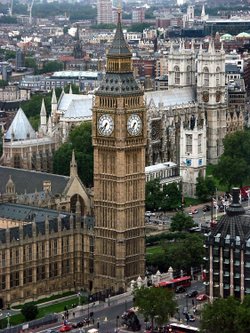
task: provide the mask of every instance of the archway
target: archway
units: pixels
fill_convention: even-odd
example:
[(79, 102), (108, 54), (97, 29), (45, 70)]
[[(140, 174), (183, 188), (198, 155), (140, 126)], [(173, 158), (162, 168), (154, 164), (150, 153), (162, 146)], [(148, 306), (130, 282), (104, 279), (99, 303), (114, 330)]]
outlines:
[(81, 214), (83, 217), (84, 213), (84, 207), (85, 207), (83, 198), (79, 195), (76, 194), (72, 196), (70, 200), (70, 211), (73, 213), (77, 212), (76, 211), (76, 205), (77, 199), (79, 199), (81, 211)]

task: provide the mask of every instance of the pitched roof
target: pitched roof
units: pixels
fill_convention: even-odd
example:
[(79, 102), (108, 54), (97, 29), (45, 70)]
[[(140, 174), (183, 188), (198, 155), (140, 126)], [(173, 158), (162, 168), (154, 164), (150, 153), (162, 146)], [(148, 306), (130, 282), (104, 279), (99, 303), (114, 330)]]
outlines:
[(65, 176), (28, 170), (11, 168), (9, 167), (0, 166), (0, 193), (6, 193), (5, 187), (9, 179), (10, 174), (15, 186), (15, 190), (17, 194), (23, 194), (26, 189), (26, 193), (34, 193), (36, 189), (39, 192), (43, 191), (43, 181), (51, 181), (52, 194), (59, 194), (63, 192), (70, 178), (71, 177)]
[(20, 107), (14, 118), (4, 138), (11, 141), (12, 135), (14, 140), (24, 140), (28, 138), (32, 139), (36, 138), (36, 134), (25, 114), (21, 108)]
[(144, 95), (148, 104), (150, 103), (151, 99), (153, 100), (155, 105), (158, 106), (160, 102), (162, 105), (166, 107), (171, 106), (178, 105), (195, 102), (195, 93), (193, 88), (191, 87), (184, 87), (180, 89), (177, 88), (175, 89), (147, 92), (146, 91)]
[(62, 118), (67, 118), (72, 119), (72, 118), (76, 119), (91, 118), (92, 116), (92, 109), (91, 111), (92, 105), (92, 96), (88, 96), (88, 98), (80, 99), (75, 99), (71, 100), (70, 104), (69, 104), (67, 109)]
[(122, 55), (122, 56), (126, 55), (130, 56), (132, 55), (126, 42), (124, 36), (122, 29), (120, 16), (120, 12), (118, 12), (118, 21), (115, 35), (110, 48), (108, 52), (107, 57), (110, 56), (118, 56)]

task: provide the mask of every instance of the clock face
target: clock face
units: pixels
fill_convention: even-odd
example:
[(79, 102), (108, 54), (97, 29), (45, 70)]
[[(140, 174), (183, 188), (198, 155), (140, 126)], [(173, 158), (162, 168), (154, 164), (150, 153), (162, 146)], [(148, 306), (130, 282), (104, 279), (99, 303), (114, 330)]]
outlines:
[(113, 118), (109, 115), (105, 114), (101, 116), (100, 117), (98, 120), (98, 131), (100, 135), (107, 136), (111, 135), (114, 129), (114, 123)]
[(140, 116), (136, 114), (131, 114), (133, 115), (130, 115), (127, 121), (127, 129), (129, 134), (133, 136), (136, 136), (141, 134), (142, 128), (142, 122)]

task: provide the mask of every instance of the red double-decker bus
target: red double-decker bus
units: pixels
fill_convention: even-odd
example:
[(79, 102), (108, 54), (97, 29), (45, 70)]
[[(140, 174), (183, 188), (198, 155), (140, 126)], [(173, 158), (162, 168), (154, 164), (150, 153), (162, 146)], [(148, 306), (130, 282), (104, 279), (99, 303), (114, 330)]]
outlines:
[(177, 286), (181, 286), (185, 288), (187, 288), (191, 286), (191, 276), (183, 276), (183, 277), (172, 279), (173, 280), (163, 281), (159, 282), (157, 286), (160, 287), (165, 288), (176, 289)]

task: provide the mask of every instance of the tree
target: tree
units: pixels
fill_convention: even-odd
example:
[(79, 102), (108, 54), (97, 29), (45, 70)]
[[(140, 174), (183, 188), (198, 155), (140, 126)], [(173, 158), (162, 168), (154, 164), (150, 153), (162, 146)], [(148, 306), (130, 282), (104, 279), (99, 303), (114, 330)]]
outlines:
[(160, 205), (162, 210), (164, 211), (169, 210), (173, 210), (179, 208), (177, 207), (181, 207), (181, 193), (177, 185), (177, 183), (172, 183), (168, 184), (164, 184), (163, 186), (162, 193), (162, 200)]
[(206, 202), (210, 200), (211, 196), (215, 193), (216, 189), (215, 182), (213, 178), (212, 177), (208, 177), (204, 178), (200, 176), (197, 178), (196, 191), (196, 195), (202, 202)]
[(170, 231), (187, 231), (195, 225), (192, 217), (183, 212), (177, 212), (172, 218), (171, 224), (170, 227)]
[(40, 70), (40, 73), (47, 73), (59, 71), (63, 70), (63, 63), (58, 61), (50, 61), (48, 62), (47, 62), (44, 66), (42, 70)]
[(92, 122), (83, 122), (82, 124), (76, 127), (71, 131), (69, 135), (68, 142), (64, 144), (54, 153), (53, 164), (53, 168), (54, 172), (63, 175), (69, 175), (69, 170), (71, 157), (73, 148), (75, 150), (75, 154), (78, 166), (78, 174), (81, 179), (85, 185), (89, 186), (93, 186), (93, 157), (92, 134)]
[(158, 210), (162, 200), (162, 194), (160, 180), (158, 179), (154, 179), (154, 180), (147, 182), (146, 185), (145, 203), (147, 211), (148, 210)]
[(4, 80), (0, 80), (0, 88), (3, 88), (7, 86), (8, 84), (8, 82)]
[(22, 306), (21, 312), (27, 321), (29, 321), (35, 319), (38, 314), (39, 311), (38, 310), (37, 305), (34, 304), (34, 302), (29, 302), (31, 303), (27, 303)]
[(205, 251), (203, 247), (203, 237), (198, 234), (193, 234), (185, 233), (185, 238), (177, 240), (171, 243), (164, 243), (164, 252), (165, 262), (167, 263), (167, 267), (171, 267), (175, 270), (182, 270), (190, 273), (191, 267), (199, 267), (203, 262), (203, 258)]
[(218, 298), (212, 303), (206, 304), (202, 311), (201, 322), (201, 332), (212, 333), (237, 333), (242, 331), (237, 329), (237, 315), (240, 304), (238, 300), (237, 300), (232, 297), (229, 297), (225, 299)]
[(134, 292), (134, 306), (139, 308), (139, 312), (143, 314), (145, 319), (150, 319), (153, 327), (154, 327), (154, 320), (157, 324), (162, 325), (168, 321), (170, 316), (172, 316), (175, 314), (177, 305), (173, 298), (173, 294), (171, 290), (160, 288), (151, 287), (153, 288), (140, 287), (142, 288), (136, 288)]
[(245, 182), (249, 181), (250, 165), (250, 149), (249, 151), (250, 143), (250, 132), (248, 129), (243, 131), (238, 131), (234, 133), (226, 135), (223, 141), (224, 148), (224, 152), (220, 158), (218, 163), (214, 170), (214, 174), (219, 180), (221, 184), (226, 184), (229, 191), (232, 186), (242, 186)]

